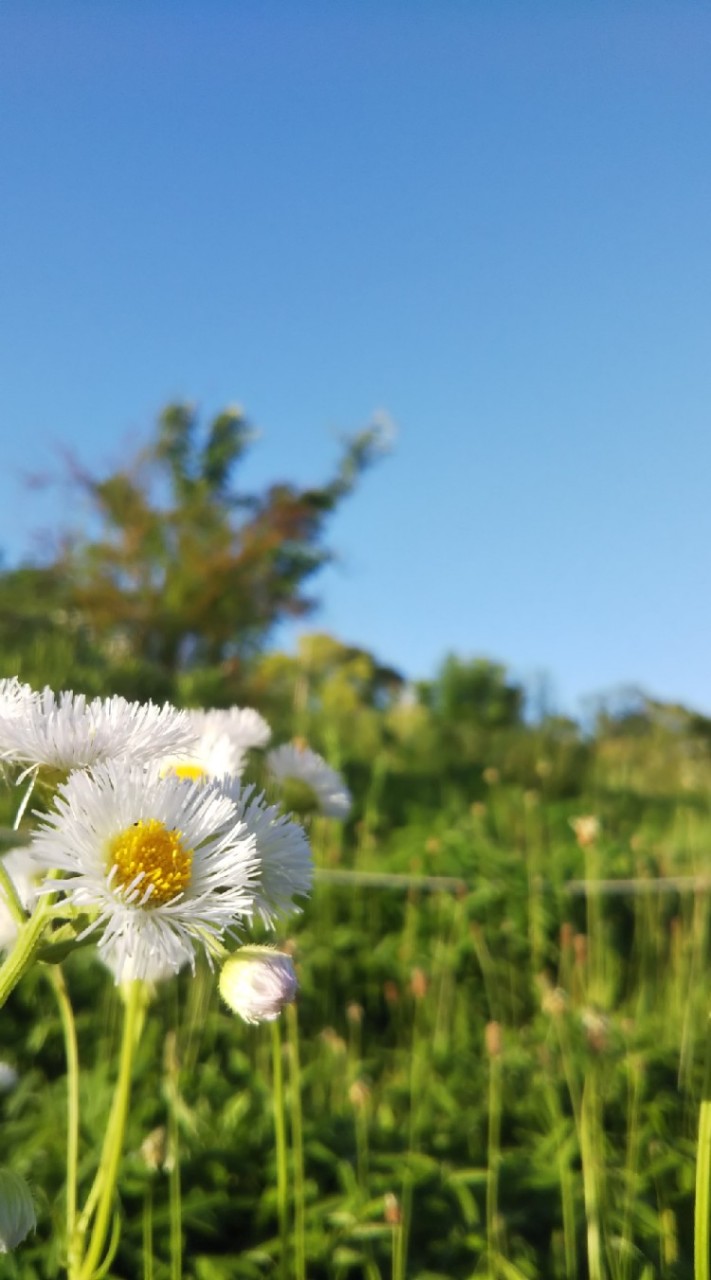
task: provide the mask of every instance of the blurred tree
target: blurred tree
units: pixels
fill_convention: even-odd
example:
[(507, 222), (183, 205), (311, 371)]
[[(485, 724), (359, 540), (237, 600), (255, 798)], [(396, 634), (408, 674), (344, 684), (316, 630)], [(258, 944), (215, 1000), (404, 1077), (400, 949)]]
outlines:
[(385, 711), (399, 698), (404, 682), (402, 676), (390, 667), (380, 664), (372, 654), (360, 648), (346, 645), (325, 633), (310, 633), (299, 637), (296, 654), (270, 653), (263, 656), (251, 671), (254, 700), (267, 711), (270, 721), (283, 737), (296, 732), (327, 752), (330, 758), (369, 758), (380, 747), (383, 728), (381, 712)]
[(105, 659), (91, 639), (88, 629), (76, 612), (70, 608), (66, 581), (50, 566), (24, 566), (12, 571), (0, 572), (0, 675), (16, 675), (36, 687), (47, 683), (56, 688), (72, 686), (93, 693), (103, 690)]
[(445, 659), (434, 681), (421, 683), (418, 688), (421, 701), (447, 723), (453, 725), (470, 725), (489, 729), (511, 727), (521, 723), (525, 694), (521, 687), (508, 681), (506, 669), (503, 665), (481, 658), (465, 660), (450, 653)]
[[(140, 697), (152, 692), (199, 701), (234, 698), (243, 661), (262, 648), (277, 622), (309, 613), (316, 601), (305, 590), (307, 583), (333, 556), (324, 544), (326, 522), (383, 448), (383, 434), (376, 424), (345, 440), (335, 474), (324, 484), (309, 489), (278, 482), (257, 495), (240, 492), (235, 475), (254, 437), (243, 411), (228, 407), (201, 430), (193, 407), (173, 403), (161, 413), (154, 439), (125, 467), (102, 479), (75, 468), (73, 481), (81, 496), (90, 500), (90, 523), (79, 533), (66, 537), (50, 564), (0, 574), (0, 608), (7, 606), (21, 632), (31, 625), (38, 605), (45, 608), (49, 600), (62, 617), (72, 618), (94, 653)], [(0, 644), (6, 654), (10, 638), (0, 626)]]

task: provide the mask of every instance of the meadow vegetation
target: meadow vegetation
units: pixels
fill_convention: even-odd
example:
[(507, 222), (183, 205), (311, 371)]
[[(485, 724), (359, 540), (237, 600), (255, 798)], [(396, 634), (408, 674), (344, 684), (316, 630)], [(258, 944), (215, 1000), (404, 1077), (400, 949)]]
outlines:
[[(694, 1275), (694, 1186), (708, 1014), (711, 721), (633, 693), (596, 705), (584, 726), (535, 706), (500, 663), (450, 656), (432, 679), (413, 685), (368, 653), (319, 632), (303, 636), (294, 655), (268, 649), (270, 630), (284, 613), (305, 608), (300, 586), (323, 559), (323, 522), (375, 450), (372, 437), (347, 444), (339, 479), (306, 495), (282, 487), (270, 501), (236, 503), (227, 481), (248, 436), (223, 414), (211, 431), (213, 469), (196, 447), (194, 419), (168, 411), (150, 463), (167, 462), (174, 487), (168, 510), (127, 470), (121, 483), (83, 481), (104, 504), (104, 532), (63, 545), (53, 561), (6, 572), (0, 580), (2, 672), (33, 684), (199, 705), (251, 704), (267, 718), (278, 741), (302, 737), (346, 777), (355, 802), (348, 822), (308, 819), (317, 872), (314, 894), (279, 941), (296, 959), (301, 995), (277, 1023), (249, 1028), (227, 1015), (206, 965), (158, 987), (141, 1039), (120, 1183), (122, 1235), (109, 1277), (163, 1279), (410, 1280), (677, 1280)], [(66, 1108), (64, 1047), (53, 966), (43, 965), (18, 986), (2, 1014), (1, 1054), (18, 1078), (0, 1097), (4, 1161), (26, 1177), (38, 1200), (38, 1232), (3, 1262), (3, 1274), (23, 1280), (59, 1275)], [(120, 999), (89, 949), (72, 954), (60, 970), (74, 999), (82, 1072), (79, 1178), (87, 1179), (109, 1104), (120, 1022)], [(238, 556), (227, 535), (238, 509), (247, 516)], [(0, 816), (9, 828), (17, 796), (6, 786)], [(229, 620), (229, 591), (241, 591), (238, 619)]]

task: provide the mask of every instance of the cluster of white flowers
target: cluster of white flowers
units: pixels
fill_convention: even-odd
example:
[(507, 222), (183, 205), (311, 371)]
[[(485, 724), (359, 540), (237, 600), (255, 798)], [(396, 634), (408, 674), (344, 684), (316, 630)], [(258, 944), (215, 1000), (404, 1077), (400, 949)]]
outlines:
[[(98, 953), (118, 983), (135, 979), (157, 982), (191, 965), (201, 949), (212, 963), (258, 919), (269, 927), (299, 908), (298, 900), (309, 893), (313, 876), (311, 852), (303, 826), (242, 779), (249, 752), (269, 744), (270, 727), (254, 709), (182, 711), (116, 697), (90, 700), (71, 692), (34, 691), (14, 678), (0, 680), (0, 763), (23, 770), (21, 777), (49, 771), (54, 781), (60, 773), (52, 808), (39, 814), (29, 847), (8, 853), (0, 864), (0, 950), (8, 950), (16, 938), (18, 906), (31, 913), (36, 901), (49, 901), (62, 918), (77, 919), (78, 938), (95, 935)], [(290, 782), (305, 788), (310, 808), (338, 818), (346, 817), (352, 800), (340, 776), (306, 746), (280, 746), (267, 755), (267, 771), (286, 804)], [(238, 991), (246, 993), (241, 1009), (239, 995), (230, 1003), (248, 1022), (269, 1019), (295, 992), (295, 980), (290, 958), (268, 950), (268, 960), (243, 947)], [(254, 968), (254, 983), (245, 976), (247, 958)]]
[(326, 816), (344, 820), (349, 814), (353, 800), (340, 774), (329, 766), (322, 757), (300, 742), (283, 745), (268, 753), (267, 764), (269, 770), (278, 783), (285, 785), (296, 783), (304, 793), (312, 808)]
[(190, 749), (196, 736), (187, 714), (168, 705), (158, 707), (150, 702), (143, 704), (128, 701), (121, 697), (88, 700), (82, 695), (66, 692), (57, 695), (48, 688), (37, 694), (28, 687), (6, 679), (0, 692), (0, 759), (12, 764), (21, 763), (31, 768), (44, 766), (64, 771), (89, 767), (107, 759), (128, 758), (135, 762), (144, 763), (171, 752)]
[(265, 720), (254, 709), (234, 707), (226, 710), (189, 710), (186, 714), (193, 736), (193, 742), (189, 749), (164, 761), (164, 767), (183, 777), (241, 777), (250, 749), (264, 746), (270, 741), (271, 731)]

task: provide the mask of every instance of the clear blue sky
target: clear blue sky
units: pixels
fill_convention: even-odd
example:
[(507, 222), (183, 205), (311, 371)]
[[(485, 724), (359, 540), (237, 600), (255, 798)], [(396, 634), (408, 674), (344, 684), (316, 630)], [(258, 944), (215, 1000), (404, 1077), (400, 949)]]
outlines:
[(561, 705), (575, 710), (577, 697), (630, 681), (711, 712), (711, 430), (711, 8), (704, 2), (445, 0), (283, 0), (124, 0), (120, 3), (5, 1), (0, 9), (0, 438), (0, 545), (11, 563), (32, 547), (32, 532), (70, 518), (58, 493), (25, 491), (23, 474), (58, 470), (57, 449), (67, 445), (89, 466), (108, 467), (146, 436), (158, 407), (174, 396), (194, 400), (208, 413), (238, 400), (261, 431), (245, 480), (316, 480), (327, 475), (337, 455), (336, 437), (385, 409), (398, 425), (397, 446), (335, 519), (330, 536), (341, 561), (319, 579), (325, 607), (313, 621), (413, 675), (428, 675), (448, 649), (501, 658), (520, 676), (549, 670)]

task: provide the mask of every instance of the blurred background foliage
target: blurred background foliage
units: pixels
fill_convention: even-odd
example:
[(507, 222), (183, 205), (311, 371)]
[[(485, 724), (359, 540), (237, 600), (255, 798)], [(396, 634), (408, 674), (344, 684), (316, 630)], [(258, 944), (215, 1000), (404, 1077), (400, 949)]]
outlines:
[(547, 793), (574, 794), (586, 781), (594, 742), (596, 779), (659, 788), (690, 785), (704, 776), (711, 745), (711, 719), (679, 707), (666, 706), (632, 689), (592, 706), (585, 725), (549, 712), (539, 689), (527, 690), (498, 662), (449, 654), (431, 678), (412, 682), (370, 653), (322, 633), (301, 635), (293, 654), (269, 648), (280, 622), (309, 615), (318, 605), (312, 581), (333, 555), (327, 544), (329, 519), (387, 447), (377, 424), (344, 441), (334, 476), (310, 489), (280, 481), (258, 494), (240, 490), (240, 466), (255, 437), (242, 410), (230, 407), (203, 426), (191, 405), (171, 404), (161, 413), (152, 440), (119, 471), (98, 479), (73, 462), (70, 479), (72, 524), (58, 533), (53, 549), (43, 559), (0, 571), (0, 657), (3, 669), (36, 686), (69, 687), (90, 695), (115, 693), (190, 706), (254, 705), (268, 717), (277, 738), (301, 734), (357, 778), (375, 760), (394, 793), (411, 777), (436, 779), (440, 788), (469, 787), (477, 769), (498, 768), (511, 780), (535, 787), (544, 776)]
[[(692, 883), (656, 893), (661, 877), (707, 875), (711, 832), (711, 720), (630, 689), (590, 706), (584, 724), (551, 712), (540, 690), (527, 690), (498, 662), (449, 654), (431, 678), (413, 682), (366, 651), (319, 632), (301, 635), (293, 653), (271, 648), (278, 623), (313, 610), (316, 572), (329, 560), (328, 521), (383, 450), (376, 428), (345, 441), (334, 476), (310, 490), (281, 482), (256, 495), (239, 490), (240, 465), (253, 440), (245, 415), (230, 408), (202, 428), (190, 407), (173, 404), (161, 415), (153, 441), (121, 471), (99, 480), (74, 467), (73, 486), (83, 524), (61, 535), (48, 557), (0, 573), (1, 671), (34, 684), (197, 706), (253, 705), (267, 717), (277, 742), (300, 735), (344, 773), (355, 797), (346, 827), (315, 819), (310, 829), (318, 870), (315, 894), (287, 938), (300, 966), (301, 1000), (277, 1031), (287, 1079), (291, 1214), (288, 1258), (281, 1259), (276, 1206), (272, 1077), (275, 1062), (269, 1028), (238, 1027), (218, 1005), (211, 974), (185, 975), (159, 990), (142, 1045), (122, 1187), (124, 1234), (110, 1276), (170, 1275), (169, 1172), (148, 1162), (142, 1144), (158, 1126), (170, 1133), (183, 1194), (184, 1276), (190, 1280), (271, 1276), (318, 1280), (445, 1280), (571, 1277), (618, 1280), (690, 1277), (695, 1128), (703, 1065), (700, 1045), (708, 1005), (708, 895)], [(0, 1099), (5, 1152), (39, 1197), (37, 1238), (6, 1263), (6, 1275), (28, 1280), (60, 1274), (56, 1224), (62, 1211), (64, 1073), (60, 1027), (46, 973), (41, 968), (15, 994), (3, 1016), (2, 1053), (20, 1078)], [(87, 1180), (108, 1104), (120, 1001), (89, 952), (67, 964), (85, 1072), (82, 1099), (82, 1178)], [(574, 893), (570, 881), (630, 878), (640, 891), (612, 896)], [(9, 824), (17, 798), (7, 786), (1, 804)], [(596, 819), (586, 836), (579, 815)]]

